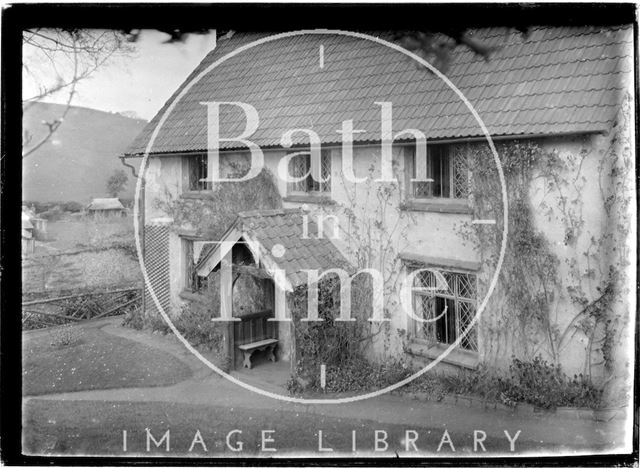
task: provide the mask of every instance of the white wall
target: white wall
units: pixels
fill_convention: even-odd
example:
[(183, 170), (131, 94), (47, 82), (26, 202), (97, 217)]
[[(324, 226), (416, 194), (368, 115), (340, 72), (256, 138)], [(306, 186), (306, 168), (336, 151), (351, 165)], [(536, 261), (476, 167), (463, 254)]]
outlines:
[[(383, 252), (384, 240), (375, 232), (371, 241), (374, 252), (369, 266), (378, 266), (382, 257), (387, 256), (387, 269), (393, 264), (394, 272), (390, 276), (391, 282), (403, 279), (404, 272), (394, 262), (400, 252), (406, 251), (425, 256), (447, 258), (452, 261), (479, 262), (480, 256), (471, 243), (465, 242), (459, 233), (460, 224), (471, 221), (471, 214), (444, 213), (400, 210), (399, 205), (404, 199), (404, 183), (363, 183), (358, 185), (344, 181), (341, 175), (341, 148), (332, 148), (332, 184), (331, 197), (335, 204), (329, 205), (306, 203), (311, 215), (334, 214), (340, 219), (340, 238), (334, 241), (344, 255), (354, 260), (353, 247), (367, 240), (354, 235), (353, 224), (349, 223), (345, 208), (352, 208), (359, 226), (378, 220), (388, 227), (397, 226), (391, 236), (391, 249)], [(546, 219), (543, 209), (535, 210), (535, 224), (544, 232), (561, 262), (559, 273), (560, 278), (567, 276), (567, 261), (587, 249), (590, 236), (599, 236), (605, 220), (598, 185), (598, 164), (602, 157), (601, 151), (610, 144), (605, 136), (561, 138), (538, 140), (546, 150), (557, 150), (562, 158), (577, 157), (583, 150), (587, 152), (580, 169), (586, 180), (580, 191), (584, 224), (583, 233), (575, 246), (569, 247), (564, 244), (565, 229), (560, 219)], [(164, 216), (153, 200), (166, 198), (166, 192), (178, 197), (182, 190), (184, 178), (180, 158), (150, 158), (147, 174), (147, 217)], [(518, 343), (508, 340), (499, 348), (488, 351), (492, 335), (486, 331), (497, 324), (491, 310), (486, 310), (479, 330), (480, 358), (506, 367), (513, 351), (517, 351)], [(408, 329), (408, 319), (391, 300), (390, 306), (392, 330), (388, 340), (379, 339), (374, 347), (375, 353), (401, 354), (401, 340), (395, 329)], [(367, 175), (371, 166), (373, 177), (379, 177), (380, 165), (380, 149), (375, 146), (354, 148), (355, 173), (358, 178)], [(578, 333), (562, 353), (562, 364), (569, 372), (582, 371), (586, 338)], [(177, 307), (180, 302), (178, 295), (184, 281), (180, 276), (184, 270), (181, 260), (179, 238), (175, 234), (171, 240), (172, 263), (172, 297)], [(554, 307), (558, 329), (565, 327), (576, 313), (576, 307), (561, 291)], [(534, 206), (539, 206), (543, 201), (557, 209), (560, 199), (544, 194), (545, 180), (538, 179), (531, 186), (531, 199)], [(265, 165), (276, 175), (278, 162), (286, 152), (282, 150), (266, 150)], [(391, 206), (382, 211), (377, 195), (378, 189), (391, 190)], [(404, 168), (403, 148), (397, 145), (393, 152), (401, 181)], [(278, 188), (284, 198), (287, 194), (286, 181), (276, 180)], [(302, 207), (303, 202), (293, 202), (285, 200), (284, 207)], [(332, 233), (331, 225), (325, 227), (325, 235)], [(563, 178), (570, 178), (572, 174), (564, 174)]]

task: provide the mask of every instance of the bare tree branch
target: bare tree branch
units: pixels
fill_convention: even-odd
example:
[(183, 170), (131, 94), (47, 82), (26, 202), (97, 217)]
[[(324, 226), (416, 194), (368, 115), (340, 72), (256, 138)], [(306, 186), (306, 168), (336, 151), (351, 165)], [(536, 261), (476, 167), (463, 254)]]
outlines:
[(59, 128), (69, 111), (79, 83), (89, 77), (117, 54), (128, 55), (132, 49), (127, 43), (127, 36), (119, 31), (77, 30), (71, 29), (30, 29), (23, 32), (23, 45), (30, 53), (31, 64), (27, 58), (23, 63), (23, 77), (30, 77), (38, 91), (32, 96), (23, 99), (23, 115), (27, 113), (34, 104), (41, 100), (67, 89), (68, 95), (60, 116), (50, 121), (42, 121), (46, 130), (45, 134), (33, 144), (33, 136), (26, 130), (23, 135), (23, 159), (44, 145)]

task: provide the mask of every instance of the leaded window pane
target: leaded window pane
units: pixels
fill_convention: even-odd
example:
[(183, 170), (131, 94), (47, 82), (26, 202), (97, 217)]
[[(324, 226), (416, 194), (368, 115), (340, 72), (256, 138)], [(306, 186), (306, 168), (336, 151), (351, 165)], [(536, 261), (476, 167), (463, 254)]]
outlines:
[[(418, 338), (445, 344), (454, 343), (470, 325), (475, 315), (476, 305), (476, 275), (439, 270), (447, 283), (447, 289), (435, 290), (438, 285), (436, 276), (432, 271), (426, 270), (418, 273), (415, 278), (413, 286), (417, 288), (434, 288), (430, 291), (414, 289), (414, 308), (417, 316), (424, 319), (433, 319), (429, 322), (416, 321), (415, 333)], [(474, 325), (460, 341), (460, 348), (476, 352), (478, 348), (477, 343), (477, 331)]]
[[(475, 307), (473, 303), (464, 301), (458, 301), (457, 305), (458, 311), (458, 320), (460, 333), (465, 330), (469, 326), (475, 315)], [(477, 342), (477, 331), (475, 325), (469, 329), (467, 333), (460, 342), (461, 348), (473, 351), (478, 351)]]
[(454, 198), (467, 198), (469, 190), (468, 171), (468, 167), (466, 159), (466, 154), (461, 148), (457, 148), (453, 153), (453, 191)]
[(208, 157), (205, 153), (200, 155), (192, 156), (188, 156), (189, 180), (189, 190), (196, 191), (211, 190), (211, 183), (203, 180), (207, 178), (208, 174)]
[(321, 152), (321, 179), (329, 179), (322, 182), (315, 181), (310, 172), (311, 165), (310, 164), (311, 159), (310, 154), (303, 154), (293, 157), (290, 161), (290, 175), (297, 178), (302, 177), (309, 172), (307, 177), (299, 181), (290, 184), (290, 190), (294, 192), (302, 192), (306, 193), (313, 192), (329, 193), (331, 189), (331, 152), (326, 150)]
[[(427, 147), (427, 181), (412, 182), (412, 195), (416, 198), (466, 198), (469, 192), (468, 169), (466, 161), (466, 154), (462, 148), (449, 145), (432, 145)], [(407, 149), (408, 157), (407, 163), (408, 167), (408, 173), (411, 174), (411, 178), (415, 178), (417, 174), (416, 148)]]

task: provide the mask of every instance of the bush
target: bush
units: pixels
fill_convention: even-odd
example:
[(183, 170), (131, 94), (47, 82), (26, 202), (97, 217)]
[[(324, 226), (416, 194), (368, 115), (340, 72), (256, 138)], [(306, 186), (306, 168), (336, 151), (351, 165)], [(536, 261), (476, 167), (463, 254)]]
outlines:
[(149, 315), (148, 322), (148, 328), (150, 328), (152, 332), (158, 332), (164, 335), (171, 333), (171, 330), (168, 324), (160, 314), (153, 313)]
[[(219, 316), (218, 310), (212, 304), (219, 304), (219, 300), (215, 300), (218, 293), (214, 287), (203, 292), (201, 301), (196, 300), (192, 301), (182, 309), (179, 315), (172, 322), (185, 339), (194, 347), (214, 353), (214, 364), (226, 372), (230, 370), (231, 360), (225, 345), (224, 330), (229, 324), (211, 321), (212, 317)], [(145, 328), (165, 334), (171, 333), (170, 327), (158, 313), (150, 313), (145, 317), (142, 313), (142, 309), (140, 308), (125, 316), (122, 325), (139, 330)]]
[(423, 392), (434, 395), (434, 400), (440, 400), (444, 394), (473, 395), (514, 406), (518, 403), (525, 403), (544, 408), (555, 408), (559, 406), (587, 407), (596, 408), (600, 406), (602, 391), (597, 389), (580, 374), (570, 378), (563, 373), (560, 366), (548, 363), (539, 355), (530, 362), (514, 358), (507, 373), (503, 373), (483, 366), (474, 371), (464, 369), (455, 375), (444, 375), (426, 374), (409, 385), (407, 390)]
[[(193, 346), (202, 350), (212, 352), (214, 355), (213, 363), (225, 372), (229, 372), (231, 365), (231, 358), (228, 354), (225, 344), (225, 336), (224, 331), (228, 324), (223, 322), (213, 322), (211, 319), (215, 316), (219, 315), (216, 310), (211, 308), (210, 305), (216, 303), (208, 300), (201, 303), (194, 301), (182, 309), (181, 313), (178, 318), (174, 320), (174, 324), (186, 340)], [(206, 297), (213, 296), (216, 290), (208, 293)]]
[(110, 246), (113, 248), (122, 250), (126, 255), (133, 259), (137, 261), (138, 257), (137, 256), (137, 251), (135, 241), (130, 239), (122, 240), (118, 239), (111, 242)]
[(63, 210), (59, 207), (61, 206), (54, 206), (54, 207), (50, 209), (39, 214), (40, 217), (47, 220), (52, 222), (57, 221), (61, 219), (63, 215)]
[(68, 325), (63, 325), (54, 329), (51, 334), (51, 346), (55, 348), (60, 348), (73, 345), (79, 344), (80, 342), (81, 331), (77, 328), (72, 325), (66, 324)]
[(257, 176), (247, 181), (217, 183), (215, 189), (208, 193), (201, 199), (189, 199), (175, 198), (167, 191), (167, 201), (156, 200), (156, 207), (169, 215), (174, 220), (173, 227), (179, 227), (185, 225), (192, 225), (198, 234), (213, 239), (220, 239), (237, 218), (238, 212), (256, 210), (276, 209), (282, 207), (282, 200), (272, 173), (264, 167)]
[(191, 344), (195, 347), (199, 346), (212, 351), (218, 351), (222, 349), (223, 335), (221, 327), (227, 325), (211, 321), (212, 316), (209, 312), (200, 307), (188, 307), (184, 307), (178, 318), (174, 321), (174, 325)]
[[(360, 293), (354, 298), (352, 294), (352, 314), (356, 321), (350, 322), (342, 322), (334, 320), (339, 316), (340, 302), (340, 282), (336, 276), (332, 275), (320, 281), (318, 296), (318, 315), (324, 321), (314, 322), (304, 322), (300, 320), (307, 315), (307, 293), (305, 287), (299, 287), (294, 292), (292, 300), (292, 313), (295, 329), (296, 361), (295, 382), (304, 381), (306, 386), (316, 389), (320, 389), (319, 374), (319, 366), (324, 363), (327, 367), (327, 382), (331, 382), (326, 391), (344, 391), (359, 390), (378, 385), (364, 375), (379, 375), (385, 372), (378, 366), (369, 363), (365, 357), (364, 348), (373, 336), (368, 322), (363, 318), (370, 308), (370, 287), (361, 276), (356, 278), (351, 290)], [(335, 373), (337, 380), (332, 379)]]
[(528, 362), (515, 358), (510, 366), (510, 374), (506, 380), (499, 379), (500, 384), (503, 389), (503, 393), (507, 398), (515, 401), (528, 403), (543, 408), (554, 408), (560, 406), (575, 406), (598, 407), (600, 403), (602, 392), (594, 387), (582, 374), (574, 375), (572, 379), (566, 376), (559, 365), (547, 363), (541, 356), (536, 356), (533, 360)]
[(77, 202), (73, 201), (67, 201), (69, 202), (62, 203), (60, 206), (61, 209), (66, 212), (75, 213), (81, 212), (84, 208), (83, 205)]
[(144, 328), (144, 321), (142, 311), (142, 307), (136, 307), (127, 311), (125, 314), (123, 319), (122, 326), (128, 327), (132, 328), (136, 330), (140, 330)]
[[(325, 391), (330, 393), (339, 392), (370, 391), (386, 387), (402, 380), (411, 375), (412, 371), (404, 361), (400, 360), (383, 363), (373, 363), (363, 358), (359, 357), (345, 362), (341, 365), (326, 365), (326, 386)], [(320, 365), (319, 361), (313, 369), (309, 366), (297, 369), (297, 376), (292, 377), (287, 384), (288, 391), (293, 394), (300, 393), (305, 390), (322, 391), (320, 379)]]
[(123, 206), (128, 209), (133, 210), (134, 207), (134, 203), (135, 199), (133, 198), (122, 198), (121, 196), (120, 200)]

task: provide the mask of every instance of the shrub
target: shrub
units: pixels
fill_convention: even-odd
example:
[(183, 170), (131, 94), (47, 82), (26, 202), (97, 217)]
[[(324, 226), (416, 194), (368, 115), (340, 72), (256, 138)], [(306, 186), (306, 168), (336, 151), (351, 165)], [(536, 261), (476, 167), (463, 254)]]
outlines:
[(168, 325), (164, 319), (160, 314), (153, 313), (149, 315), (148, 322), (148, 328), (150, 328), (152, 332), (159, 332), (165, 335), (171, 332), (171, 330)]
[(130, 239), (124, 240), (117, 239), (112, 241), (110, 245), (113, 248), (122, 250), (126, 255), (135, 260), (137, 260), (137, 253), (135, 241)]
[[(324, 363), (327, 367), (327, 382), (331, 381), (330, 374), (338, 369), (349, 369), (345, 374), (353, 373), (352, 378), (327, 388), (328, 391), (345, 391), (365, 388), (370, 382), (359, 383), (357, 376), (362, 368), (368, 372), (380, 372), (364, 358), (364, 346), (372, 336), (369, 323), (361, 318), (367, 312), (367, 305), (360, 299), (367, 296), (368, 286), (361, 277), (355, 279), (352, 289), (361, 293), (354, 299), (352, 294), (352, 312), (354, 317), (361, 317), (354, 322), (342, 322), (334, 320), (339, 316), (340, 302), (340, 282), (334, 274), (319, 282), (318, 303), (318, 315), (324, 321), (314, 322), (302, 322), (302, 318), (307, 315), (307, 299), (305, 287), (299, 287), (294, 291), (292, 303), (292, 314), (295, 328), (296, 360), (296, 380), (303, 381), (312, 388), (319, 389), (319, 366)], [(368, 294), (369, 302), (372, 295)]]
[(61, 219), (63, 215), (63, 211), (60, 207), (56, 205), (50, 209), (39, 214), (40, 217), (49, 221), (57, 221)]
[(220, 239), (229, 227), (236, 219), (239, 211), (274, 209), (282, 207), (282, 200), (272, 173), (264, 167), (257, 176), (249, 180), (236, 182), (221, 182), (215, 184), (215, 188), (201, 199), (189, 199), (175, 198), (167, 190), (166, 197), (168, 201), (156, 200), (156, 207), (168, 214), (174, 221), (173, 225), (178, 228), (185, 225), (192, 225), (198, 234), (213, 239)]
[(47, 202), (29, 201), (25, 200), (22, 204), (27, 206), (30, 207), (34, 207), (37, 214), (47, 211), (59, 204), (55, 202)]
[(120, 200), (123, 206), (126, 208), (133, 210), (134, 206), (134, 203), (135, 199), (133, 198), (122, 198), (121, 196)]
[(410, 383), (405, 390), (430, 394), (433, 400), (440, 401), (445, 394), (472, 395), (514, 406), (518, 403), (526, 403), (545, 408), (555, 408), (559, 406), (566, 406), (598, 408), (601, 403), (602, 392), (580, 374), (570, 378), (564, 374), (559, 366), (548, 363), (538, 355), (531, 362), (514, 358), (508, 372), (503, 372), (483, 366), (476, 370), (463, 370), (453, 375), (428, 373)]
[(141, 330), (144, 326), (144, 321), (142, 313), (142, 307), (136, 307), (127, 311), (125, 314), (123, 319), (122, 326), (130, 327), (137, 330)]
[[(185, 339), (193, 346), (205, 351), (211, 351), (214, 355), (213, 363), (226, 372), (230, 369), (231, 359), (228, 355), (225, 343), (224, 332), (228, 324), (223, 322), (212, 322), (212, 318), (219, 315), (219, 310), (212, 304), (219, 304), (219, 300), (215, 300), (218, 293), (215, 288), (210, 288), (204, 291), (200, 300), (193, 300), (183, 307), (180, 313), (172, 322)], [(171, 333), (170, 327), (158, 313), (149, 313), (143, 317), (142, 309), (138, 308), (131, 313), (126, 315), (121, 325), (139, 330), (145, 328), (165, 334)]]
[[(200, 307), (192, 307), (188, 306), (183, 308), (181, 313), (174, 322), (176, 327), (193, 346), (201, 346), (213, 351), (217, 351), (221, 349), (223, 339), (221, 324), (216, 322), (211, 321), (211, 314), (207, 311)], [(227, 324), (222, 324), (223, 327)]]
[(582, 374), (575, 375), (571, 379), (562, 372), (560, 365), (546, 362), (541, 356), (537, 356), (531, 361), (525, 361), (515, 358), (510, 366), (510, 373), (506, 380), (499, 379), (504, 394), (507, 398), (515, 401), (528, 403), (544, 408), (552, 408), (560, 406), (576, 406), (599, 407), (602, 392), (594, 387)]
[[(409, 367), (403, 360), (399, 360), (382, 363), (373, 363), (361, 357), (356, 357), (339, 365), (326, 365), (326, 392), (340, 392), (369, 391), (386, 387), (407, 378), (412, 372)], [(322, 391), (320, 379), (320, 361), (314, 367), (309, 366), (304, 369), (298, 368), (297, 376), (293, 376), (287, 384), (288, 391), (293, 394), (299, 393), (305, 390)]]
[(59, 206), (63, 211), (73, 213), (81, 212), (84, 208), (83, 205), (77, 202), (73, 201), (70, 201), (63, 203)]
[[(193, 301), (187, 306), (183, 308), (178, 318), (173, 323), (183, 336), (192, 346), (197, 347), (206, 351), (211, 351), (214, 355), (213, 363), (227, 373), (231, 366), (231, 358), (228, 354), (225, 344), (225, 336), (224, 331), (228, 324), (223, 322), (212, 322), (213, 315), (219, 315), (204, 303)], [(207, 303), (212, 304), (208, 300)]]
[(81, 331), (77, 328), (72, 325), (67, 324), (56, 328), (52, 331), (51, 338), (51, 346), (55, 348), (60, 348), (73, 345), (79, 344), (80, 341)]

